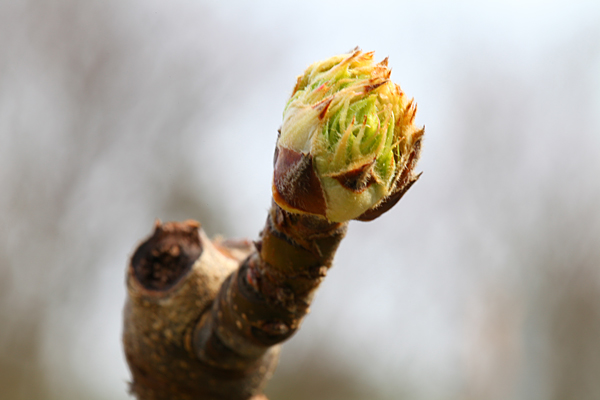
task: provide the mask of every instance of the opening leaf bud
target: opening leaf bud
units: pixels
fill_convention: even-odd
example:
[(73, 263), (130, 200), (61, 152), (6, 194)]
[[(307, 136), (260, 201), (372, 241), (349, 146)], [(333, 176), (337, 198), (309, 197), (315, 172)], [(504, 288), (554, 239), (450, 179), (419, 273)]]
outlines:
[(282, 125), (276, 147), (273, 187), (274, 200), (281, 207), (290, 212), (318, 215), (334, 222), (344, 222), (352, 219), (372, 220), (391, 208), (419, 177), (413, 171), (419, 157), (424, 128), (415, 127), (416, 104), (405, 96), (398, 85), (391, 82), (387, 58), (379, 63), (373, 61), (373, 52), (365, 53), (357, 49), (351, 53), (337, 56), (312, 64), (298, 79), (292, 95), (284, 109)]

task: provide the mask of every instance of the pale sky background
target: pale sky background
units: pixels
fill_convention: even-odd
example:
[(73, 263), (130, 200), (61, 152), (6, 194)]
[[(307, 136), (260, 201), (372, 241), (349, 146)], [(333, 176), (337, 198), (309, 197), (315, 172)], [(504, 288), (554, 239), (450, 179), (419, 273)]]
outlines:
[[(353, 49), (374, 50), (377, 60), (389, 56), (393, 80), (418, 103), (417, 123), (427, 127), (420, 169), (425, 174), (393, 211), (373, 223), (354, 222), (300, 332), (285, 345), (281, 363), (272, 384), (272, 400), (285, 399), (275, 392), (284, 379), (313, 362), (355, 377), (382, 399), (398, 399), (401, 392), (411, 399), (559, 399), (554, 381), (564, 365), (554, 361), (556, 342), (554, 333), (563, 329), (562, 315), (575, 315), (572, 309), (554, 315), (571, 287), (588, 286), (596, 305), (600, 304), (600, 118), (600, 1), (391, 2), (325, 1), (282, 2), (268, 1), (76, 1), (22, 2), (0, 0), (0, 192), (0, 300), (0, 314), (7, 323), (0, 331), (0, 361), (20, 371), (38, 370), (45, 398), (127, 399), (126, 382), (129, 378), (120, 342), (125, 266), (137, 243), (152, 230), (154, 219), (200, 219), (209, 234), (256, 238), (269, 208), (273, 150), (283, 108), (298, 75), (312, 62)], [(29, 364), (9, 350), (28, 320), (14, 315), (29, 315), (36, 320), (36, 364)], [(600, 389), (582, 376), (584, 391), (577, 399), (596, 399)], [(600, 359), (588, 360), (578, 363), (589, 371), (600, 371)], [(586, 321), (600, 321), (599, 307), (595, 309)], [(565, 355), (579, 361), (579, 349)], [(581, 352), (599, 355), (598, 346)], [(584, 332), (600, 332), (597, 323)]]

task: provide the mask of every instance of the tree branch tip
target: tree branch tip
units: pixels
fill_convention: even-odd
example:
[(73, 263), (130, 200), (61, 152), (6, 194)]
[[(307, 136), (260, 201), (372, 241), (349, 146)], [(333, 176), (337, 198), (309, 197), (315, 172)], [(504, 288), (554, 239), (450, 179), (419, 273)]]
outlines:
[(133, 377), (130, 392), (140, 400), (268, 400), (262, 391), (276, 368), (281, 343), (291, 337), (299, 328), (310, 307), (316, 291), (332, 265), (334, 256), (351, 220), (370, 221), (390, 210), (423, 174), (415, 172), (425, 128), (415, 126), (416, 103), (391, 81), (387, 57), (376, 65), (373, 52), (362, 52), (358, 46), (350, 52), (312, 64), (297, 80), (292, 95), (285, 108), (273, 158), (272, 204), (258, 240), (209, 238), (198, 221), (165, 222), (155, 219), (153, 233), (138, 246), (131, 258), (127, 273), (127, 300), (125, 305), (123, 339), (126, 357)]

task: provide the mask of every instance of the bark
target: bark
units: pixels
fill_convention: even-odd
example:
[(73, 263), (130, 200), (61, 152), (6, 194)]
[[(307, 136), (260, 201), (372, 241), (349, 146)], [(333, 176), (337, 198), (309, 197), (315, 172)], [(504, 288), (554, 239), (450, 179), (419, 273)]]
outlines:
[(153, 235), (139, 246), (132, 257), (127, 274), (128, 296), (124, 313), (124, 344), (126, 357), (132, 374), (131, 392), (140, 400), (197, 400), (266, 400), (262, 392), (276, 365), (279, 352), (279, 344), (295, 333), (308, 310), (315, 291), (330, 267), (336, 250), (346, 231), (347, 223), (332, 223), (320, 217), (288, 213), (273, 203), (258, 242), (218, 240), (210, 241), (197, 222), (157, 224)]

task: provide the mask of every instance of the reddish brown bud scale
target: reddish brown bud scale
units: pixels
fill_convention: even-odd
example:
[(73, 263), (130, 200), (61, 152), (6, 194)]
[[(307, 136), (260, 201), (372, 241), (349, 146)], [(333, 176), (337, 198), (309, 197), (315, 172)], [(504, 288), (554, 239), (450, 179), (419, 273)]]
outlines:
[(335, 179), (344, 187), (356, 193), (360, 193), (367, 189), (372, 184), (376, 183), (376, 180), (372, 173), (374, 162), (363, 165), (356, 169), (344, 173), (330, 176)]
[(273, 186), (273, 197), (278, 204), (285, 204), (290, 209), (294, 209), (303, 212), (325, 216), (326, 209), (326, 205), (320, 181), (314, 170), (313, 165), (312, 157), (283, 147), (278, 150), (275, 162)]
[(393, 193), (385, 199), (375, 208), (370, 209), (355, 219), (357, 220), (367, 222), (375, 219), (391, 209), (404, 195), (420, 177), (422, 173), (413, 176), (413, 170), (418, 160), (421, 148), (421, 140), (418, 140), (414, 146), (408, 161), (406, 167), (402, 172), (397, 185)]

